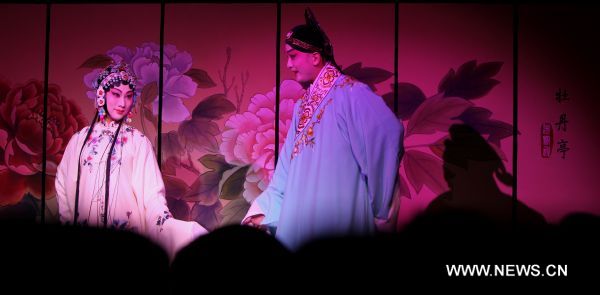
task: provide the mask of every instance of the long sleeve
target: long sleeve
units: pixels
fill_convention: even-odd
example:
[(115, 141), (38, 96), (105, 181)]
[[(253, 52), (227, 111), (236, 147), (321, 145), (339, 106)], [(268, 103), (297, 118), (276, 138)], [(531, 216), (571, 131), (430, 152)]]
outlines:
[(59, 220), (62, 224), (73, 223), (73, 218), (74, 210), (72, 202), (69, 202), (69, 197), (74, 200), (77, 172), (78, 153), (77, 145), (79, 137), (79, 133), (75, 133), (71, 138), (65, 149), (62, 159), (57, 168), (55, 183), (56, 195), (59, 213)]
[(208, 232), (196, 222), (188, 222), (174, 219), (169, 210), (166, 203), (164, 183), (150, 141), (145, 137), (141, 137), (137, 152), (134, 157), (134, 164), (132, 180), (133, 191), (138, 202), (143, 202), (145, 224), (144, 231), (149, 237), (164, 247), (170, 258), (173, 259), (178, 250), (185, 246), (199, 236)]
[(297, 111), (300, 103), (299, 101), (295, 103), (292, 119), (292, 124), (290, 124), (285, 141), (278, 159), (277, 165), (271, 181), (265, 191), (262, 192), (252, 204), (246, 216), (243, 220), (245, 220), (249, 217), (261, 214), (266, 215), (261, 224), (271, 227), (277, 227), (280, 215), (282, 202), (285, 195), (285, 189), (287, 182), (288, 172), (291, 161), (291, 155), (294, 144), (295, 130), (297, 123)]
[(404, 130), (402, 125), (399, 121), (384, 103), (382, 98), (371, 91), (368, 86), (362, 83), (357, 83), (349, 88), (347, 94), (348, 104), (346, 110), (346, 114), (349, 118), (345, 120), (348, 136), (352, 151), (358, 163), (361, 173), (366, 179), (368, 193), (374, 217), (381, 219), (386, 219), (390, 210), (400, 161), (404, 153), (402, 141)]

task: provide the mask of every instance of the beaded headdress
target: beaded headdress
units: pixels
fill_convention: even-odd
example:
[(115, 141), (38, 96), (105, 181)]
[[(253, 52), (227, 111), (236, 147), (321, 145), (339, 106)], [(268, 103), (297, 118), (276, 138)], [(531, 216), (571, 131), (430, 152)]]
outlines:
[[(106, 102), (106, 94), (111, 88), (119, 86), (122, 84), (129, 85), (133, 92), (133, 104), (135, 104), (136, 100), (135, 90), (136, 78), (135, 74), (130, 70), (128, 65), (122, 61), (118, 63), (109, 65), (101, 72), (100, 72), (96, 81), (93, 85), (96, 89), (96, 96), (95, 105), (98, 110), (100, 119), (103, 120), (106, 115), (104, 106)], [(131, 112), (128, 115), (128, 122), (130, 122)]]

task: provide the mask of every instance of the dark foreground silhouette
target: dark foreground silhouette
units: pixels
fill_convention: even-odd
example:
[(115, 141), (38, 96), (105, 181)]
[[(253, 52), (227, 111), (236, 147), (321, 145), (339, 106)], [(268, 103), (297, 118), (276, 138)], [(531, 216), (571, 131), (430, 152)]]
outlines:
[[(11, 221), (3, 221), (0, 225), (2, 236), (1, 249), (4, 287), (28, 292), (53, 290), (65, 294), (107, 293), (112, 294), (214, 294), (214, 290), (222, 292), (235, 289), (247, 290), (250, 294), (281, 290), (310, 291), (318, 286), (323, 290), (351, 290), (361, 287), (373, 291), (402, 290), (408, 286), (423, 287), (443, 287), (483, 284), (487, 288), (523, 283), (542, 288), (553, 288), (567, 285), (582, 286), (598, 279), (598, 235), (600, 227), (600, 217), (587, 214), (571, 214), (558, 224), (510, 233), (497, 228), (494, 221), (476, 214), (454, 212), (420, 216), (400, 233), (360, 237), (329, 238), (310, 242), (295, 253), (290, 252), (272, 236), (251, 227), (233, 226), (221, 228), (196, 240), (180, 251), (170, 265), (163, 250), (145, 238), (132, 233), (91, 228), (78, 228)], [(453, 264), (540, 265), (542, 273), (547, 264), (568, 266), (567, 277), (539, 277), (525, 276), (483, 277), (479, 276), (449, 277), (445, 266)]]

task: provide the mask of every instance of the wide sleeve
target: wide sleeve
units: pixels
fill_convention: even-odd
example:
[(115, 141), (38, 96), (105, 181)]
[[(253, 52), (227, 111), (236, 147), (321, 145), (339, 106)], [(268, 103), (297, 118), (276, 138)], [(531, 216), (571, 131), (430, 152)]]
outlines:
[(382, 98), (374, 93), (368, 86), (362, 83), (356, 83), (351, 87), (346, 88), (346, 106), (342, 115), (347, 116), (345, 120), (349, 140), (353, 154), (366, 181), (368, 194), (374, 217), (381, 219), (387, 219), (391, 206), (398, 172), (399, 164), (404, 152), (402, 141), (404, 130), (403, 126), (384, 102)]
[(250, 217), (262, 214), (266, 215), (261, 224), (271, 227), (277, 227), (280, 215), (282, 202), (285, 195), (285, 189), (287, 181), (289, 167), (291, 163), (291, 155), (294, 144), (295, 129), (297, 124), (297, 110), (301, 101), (297, 101), (294, 107), (292, 121), (288, 130), (286, 138), (277, 162), (276, 168), (271, 181), (266, 189), (255, 199), (242, 222), (243, 223)]
[(75, 133), (71, 138), (65, 149), (61, 161), (57, 167), (55, 182), (56, 196), (58, 205), (59, 221), (63, 224), (69, 224), (73, 222), (74, 206), (78, 159), (79, 153), (77, 148), (79, 137), (79, 133)]
[(165, 188), (161, 173), (150, 142), (146, 137), (140, 137), (139, 139), (137, 152), (134, 156), (132, 181), (133, 191), (137, 200), (143, 202), (145, 224), (144, 229), (145, 234), (162, 246), (167, 252), (170, 258), (173, 259), (178, 250), (185, 246), (199, 236), (207, 233), (207, 230), (194, 221), (188, 222), (174, 219), (167, 206), (165, 195)]

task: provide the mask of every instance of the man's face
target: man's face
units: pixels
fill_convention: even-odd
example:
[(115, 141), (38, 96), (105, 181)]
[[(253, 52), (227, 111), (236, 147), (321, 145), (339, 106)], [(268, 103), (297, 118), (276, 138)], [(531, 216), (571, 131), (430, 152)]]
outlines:
[(317, 53), (305, 53), (297, 50), (293, 48), (289, 45), (285, 43), (285, 50), (288, 57), (287, 62), (287, 68), (291, 70), (295, 75), (295, 80), (301, 83), (312, 83), (316, 78), (323, 65), (322, 64), (320, 55)]

